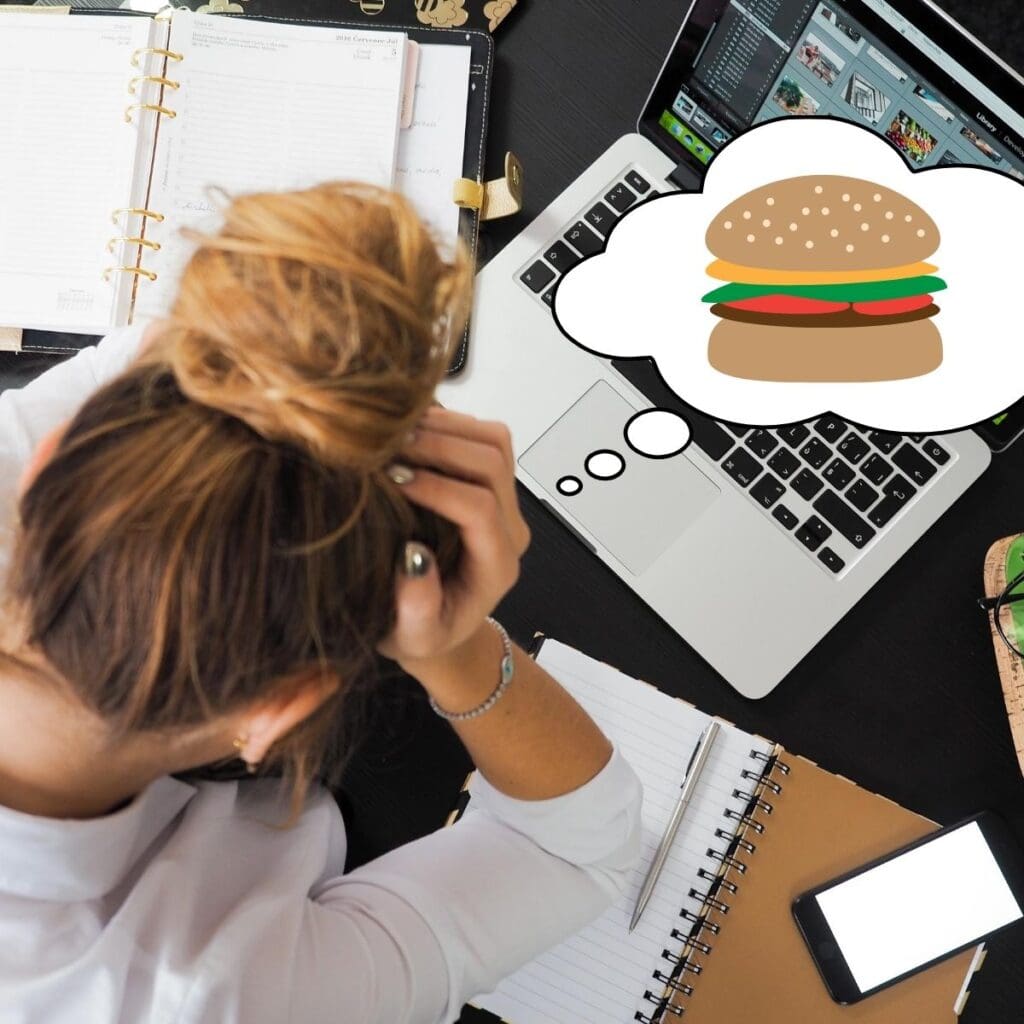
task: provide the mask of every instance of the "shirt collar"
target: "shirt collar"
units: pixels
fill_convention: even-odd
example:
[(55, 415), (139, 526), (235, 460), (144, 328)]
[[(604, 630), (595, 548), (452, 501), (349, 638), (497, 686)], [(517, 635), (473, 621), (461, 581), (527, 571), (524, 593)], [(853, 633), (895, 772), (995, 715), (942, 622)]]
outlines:
[(103, 817), (84, 820), (58, 819), (35, 816), (0, 806), (0, 893), (37, 899), (65, 902), (97, 899), (111, 891), (157, 837), (181, 811), (196, 792), (196, 787), (169, 777), (163, 777), (154, 782), (122, 809)]

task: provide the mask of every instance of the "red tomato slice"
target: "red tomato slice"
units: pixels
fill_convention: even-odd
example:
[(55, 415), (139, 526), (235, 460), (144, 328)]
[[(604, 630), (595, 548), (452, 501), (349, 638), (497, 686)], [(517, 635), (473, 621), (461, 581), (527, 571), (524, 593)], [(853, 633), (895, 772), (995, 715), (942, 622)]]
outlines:
[(854, 303), (853, 308), (856, 313), (869, 316), (893, 315), (922, 309), (933, 303), (932, 295), (918, 295), (910, 297), (888, 300)]
[(788, 315), (823, 314), (846, 311), (850, 308), (850, 303), (805, 298), (783, 294), (769, 294), (725, 304), (731, 308), (761, 313)]

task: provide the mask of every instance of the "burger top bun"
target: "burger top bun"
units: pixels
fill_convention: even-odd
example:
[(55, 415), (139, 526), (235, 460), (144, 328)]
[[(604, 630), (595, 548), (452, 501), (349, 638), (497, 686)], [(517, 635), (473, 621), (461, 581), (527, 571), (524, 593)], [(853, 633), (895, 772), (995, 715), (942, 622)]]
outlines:
[(863, 179), (825, 175), (810, 175), (780, 180), (747, 193), (722, 209), (706, 231), (706, 246), (717, 258), (743, 266), (784, 271), (855, 271), (901, 266), (927, 259), (938, 247), (941, 238), (936, 224), (919, 206), (893, 190)]

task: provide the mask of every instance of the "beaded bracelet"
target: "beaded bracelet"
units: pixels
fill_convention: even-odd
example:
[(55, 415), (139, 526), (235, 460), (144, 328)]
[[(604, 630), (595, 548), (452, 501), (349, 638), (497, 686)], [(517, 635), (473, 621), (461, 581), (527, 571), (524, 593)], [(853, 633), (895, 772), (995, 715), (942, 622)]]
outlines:
[(498, 632), (502, 642), (503, 654), (500, 663), (499, 682), (490, 695), (476, 707), (464, 712), (455, 713), (446, 711), (439, 706), (431, 696), (429, 699), (430, 707), (439, 716), (449, 721), (465, 721), (478, 717), (492, 708), (504, 693), (514, 676), (514, 664), (511, 640), (505, 628), (493, 618), (488, 617), (486, 621)]

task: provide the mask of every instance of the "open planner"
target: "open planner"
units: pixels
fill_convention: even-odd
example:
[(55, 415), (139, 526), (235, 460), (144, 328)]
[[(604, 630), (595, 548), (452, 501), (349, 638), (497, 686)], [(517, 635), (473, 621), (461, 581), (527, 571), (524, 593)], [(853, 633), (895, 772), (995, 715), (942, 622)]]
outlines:
[(190, 249), (179, 228), (215, 229), (220, 194), (299, 189), (327, 180), (353, 179), (399, 189), (409, 197), (443, 244), (454, 245), (466, 216), (451, 199), (456, 179), (479, 176), (484, 129), (478, 87), (470, 78), (484, 71), (476, 48), (483, 45), (488, 75), (490, 42), (485, 33), (449, 34), (438, 30), (378, 31), (334, 25), (194, 14), (182, 8), (166, 19), (117, 14), (77, 14), (63, 18), (9, 13), (0, 20), (0, 129), (7, 143), (0, 167), (0, 325), (93, 335), (166, 312)]
[(700, 711), (553, 640), (545, 640), (536, 659), (569, 690), (631, 762), (644, 784), (644, 856), (623, 897), (598, 921), (505, 979), (494, 992), (472, 1003), (509, 1024), (651, 1024), (683, 1016), (693, 1024), (926, 1024), (954, 1021), (966, 1001), (968, 981), (983, 959), (983, 947), (969, 951), (852, 1006), (832, 1002), (791, 917), (791, 901), (807, 889), (928, 833), (935, 825), (801, 758), (786, 756), (778, 745), (723, 723), (651, 900), (634, 933), (627, 928), (645, 873), (675, 805), (690, 752), (710, 719)]

